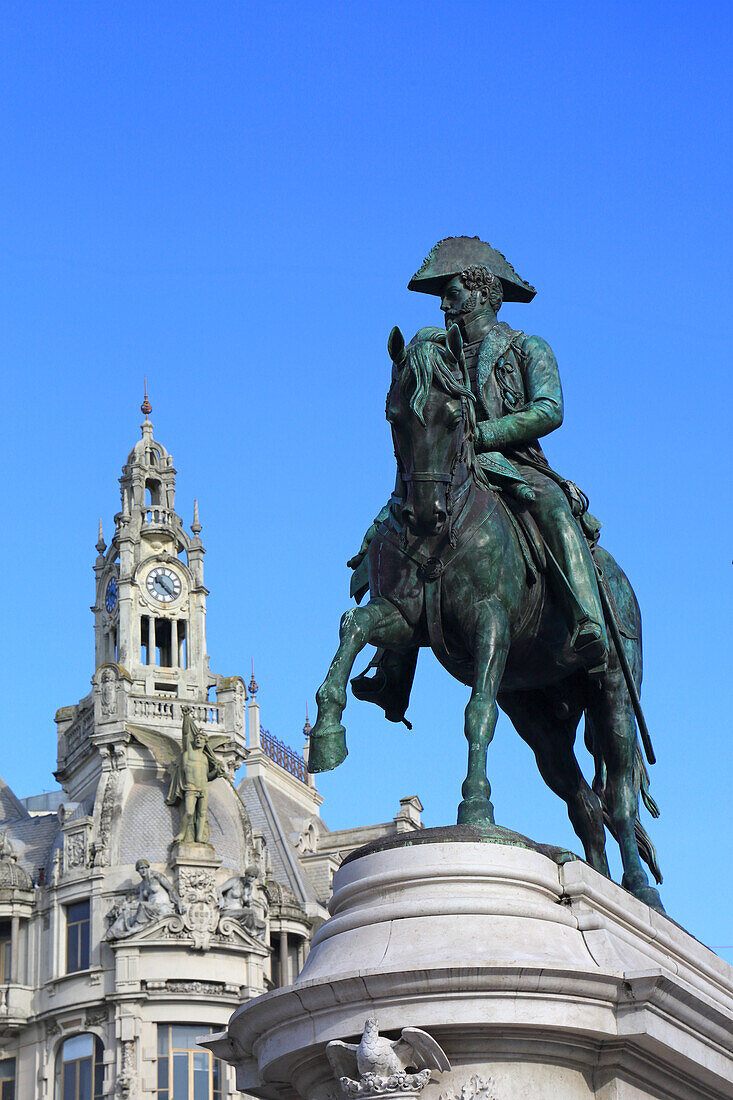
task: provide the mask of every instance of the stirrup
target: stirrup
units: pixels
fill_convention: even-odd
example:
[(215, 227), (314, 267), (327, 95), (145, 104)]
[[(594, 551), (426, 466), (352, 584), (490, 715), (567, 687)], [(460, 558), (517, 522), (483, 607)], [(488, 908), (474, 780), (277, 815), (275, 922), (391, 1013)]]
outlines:
[[(383, 709), (387, 720), (396, 723), (404, 723), (408, 730), (412, 730), (412, 724), (405, 718), (404, 714), (388, 708), (388, 704), (385, 698), (389, 685), (388, 677), (378, 665), (371, 663), (362, 673), (352, 678), (350, 682), (353, 695), (357, 699), (375, 704)], [(376, 668), (375, 674), (371, 676), (366, 675), (372, 667)]]
[(604, 632), (601, 626), (589, 618), (585, 618), (577, 624), (571, 638), (571, 646), (574, 652), (585, 661), (590, 675), (599, 675), (606, 669), (608, 657), (608, 648), (604, 638)]

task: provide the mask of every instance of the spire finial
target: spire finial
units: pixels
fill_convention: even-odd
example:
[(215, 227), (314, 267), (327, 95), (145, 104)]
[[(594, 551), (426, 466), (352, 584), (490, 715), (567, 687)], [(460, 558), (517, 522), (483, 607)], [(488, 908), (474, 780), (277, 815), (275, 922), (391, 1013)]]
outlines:
[(252, 667), (251, 680), (248, 686), (250, 696), (254, 699), (256, 696), (258, 689), (258, 685), (255, 679), (254, 674), (254, 663), (252, 657)]
[(198, 500), (194, 499), (194, 513), (193, 522), (191, 526), (191, 530), (195, 536), (198, 536), (202, 528), (199, 519)]
[(308, 707), (308, 703), (306, 699), (305, 725), (304, 723), (303, 731), (304, 737), (308, 740), (310, 736), (311, 730), (312, 728), (309, 721)]
[(144, 381), (144, 398), (143, 402), (141, 406), (141, 410), (147, 419), (152, 411), (152, 407), (150, 403), (148, 398), (147, 387), (147, 380), (145, 376)]
[(99, 554), (102, 555), (106, 549), (106, 544), (104, 540), (103, 534), (103, 530), (102, 519), (99, 519), (98, 538), (96, 548)]

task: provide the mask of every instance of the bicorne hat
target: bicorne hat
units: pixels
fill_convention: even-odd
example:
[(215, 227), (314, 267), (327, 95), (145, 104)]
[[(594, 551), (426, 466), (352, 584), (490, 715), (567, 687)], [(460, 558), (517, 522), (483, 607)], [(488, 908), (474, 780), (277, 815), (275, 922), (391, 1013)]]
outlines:
[(477, 237), (458, 236), (446, 238), (438, 242), (431, 250), (418, 271), (409, 282), (408, 289), (438, 295), (447, 279), (454, 277), (469, 267), (476, 265), (486, 268), (501, 280), (504, 301), (530, 302), (535, 295), (535, 289), (519, 277), (512, 266), (502, 254)]

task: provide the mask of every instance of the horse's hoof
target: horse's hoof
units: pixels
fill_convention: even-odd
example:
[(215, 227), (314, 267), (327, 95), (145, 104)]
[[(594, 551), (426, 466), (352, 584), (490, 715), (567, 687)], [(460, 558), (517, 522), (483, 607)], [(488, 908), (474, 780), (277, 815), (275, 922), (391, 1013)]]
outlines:
[(624, 873), (620, 884), (631, 894), (658, 912), (666, 915), (666, 912), (662, 904), (659, 892), (656, 888), (649, 885), (645, 882), (641, 882), (635, 885)]
[(660, 913), (666, 916), (666, 912), (662, 903), (659, 892), (656, 888), (649, 886), (645, 886), (633, 892), (636, 897), (645, 903), (651, 908)]
[(493, 805), (487, 798), (470, 798), (464, 800), (459, 804), (457, 820), (458, 824), (463, 824), (480, 826), (493, 825), (494, 821)]
[(327, 725), (316, 722), (309, 739), (308, 769), (310, 773), (329, 771), (337, 767), (346, 757), (348, 753), (346, 745), (345, 728), (339, 723)]

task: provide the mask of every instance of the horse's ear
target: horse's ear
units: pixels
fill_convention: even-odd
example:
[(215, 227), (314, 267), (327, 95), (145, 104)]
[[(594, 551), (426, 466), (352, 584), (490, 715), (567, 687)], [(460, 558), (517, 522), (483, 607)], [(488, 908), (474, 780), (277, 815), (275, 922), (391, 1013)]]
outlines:
[(400, 364), (404, 355), (405, 345), (404, 338), (398, 326), (394, 326), (390, 333), (388, 341), (388, 351), (392, 362), (396, 365)]
[(450, 327), (447, 334), (447, 347), (456, 362), (460, 362), (463, 350), (463, 343), (460, 331), (458, 325), (454, 323)]

